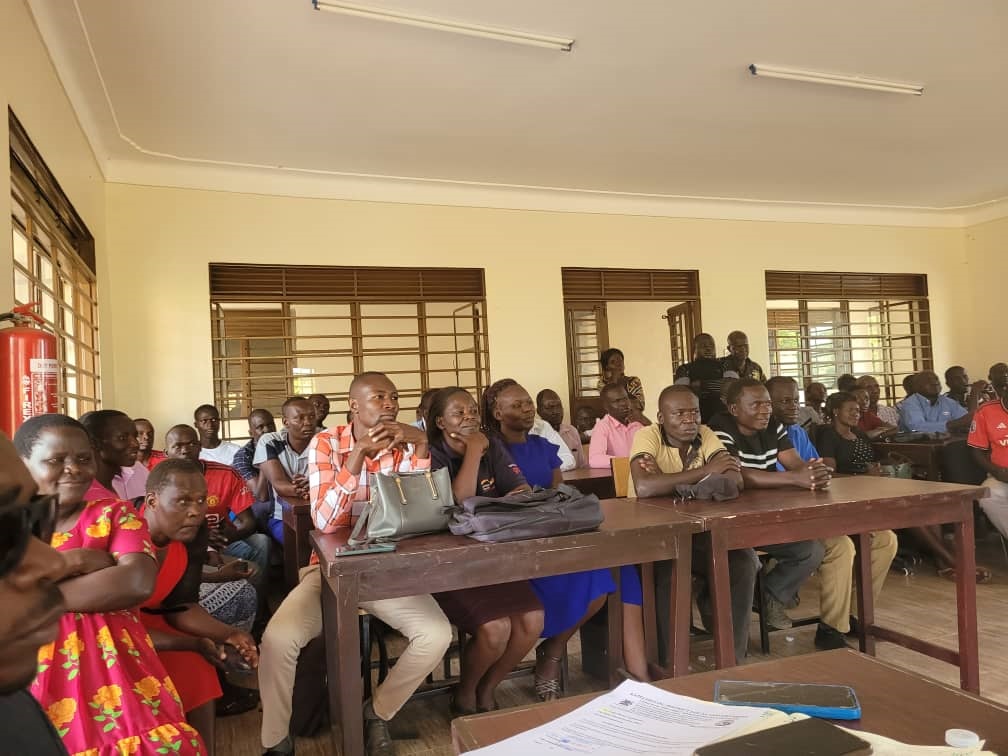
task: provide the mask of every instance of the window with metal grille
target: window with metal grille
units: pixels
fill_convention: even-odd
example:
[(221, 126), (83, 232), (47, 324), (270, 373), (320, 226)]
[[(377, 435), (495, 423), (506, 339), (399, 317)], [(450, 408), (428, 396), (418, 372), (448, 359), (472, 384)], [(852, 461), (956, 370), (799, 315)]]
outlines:
[(59, 365), (58, 386), (61, 410), (74, 418), (100, 407), (101, 393), (99, 356), (97, 288), (94, 266), (94, 240), (13, 113), (9, 111), (11, 174), (14, 300), (16, 304), (38, 303), (37, 310), (57, 339), (57, 353)]
[(276, 415), (287, 396), (320, 393), (329, 397), (332, 407), (327, 426), (344, 422), (349, 385), (353, 376), (365, 371), (384, 371), (400, 390), (400, 420), (410, 422), (422, 391), (456, 384), (478, 396), (489, 381), (489, 361), (483, 269), (403, 268), (210, 264), (212, 351), (215, 404), (222, 410), (222, 434), (229, 439), (247, 436), (247, 416), (254, 408), (267, 408)]
[(808, 273), (767, 271), (766, 275), (768, 332), (771, 374), (794, 377), (802, 387), (813, 381), (824, 383), (829, 389), (835, 386), (837, 377), (846, 373), (858, 376), (869, 374), (877, 378), (886, 401), (891, 403), (903, 397), (901, 382), (907, 374), (933, 369), (926, 275), (912, 274)]
[[(587, 404), (600, 410), (599, 385), (602, 377), (600, 353), (610, 347), (610, 308), (614, 328), (618, 324), (620, 307), (615, 303), (662, 302), (669, 305), (662, 316), (668, 321), (671, 359), (674, 367), (690, 359), (689, 351), (693, 338), (700, 329), (699, 271), (681, 270), (648, 270), (593, 268), (561, 268), (562, 286), (565, 307), (570, 404), (571, 414), (579, 406)], [(626, 350), (626, 345), (617, 343), (612, 345)]]

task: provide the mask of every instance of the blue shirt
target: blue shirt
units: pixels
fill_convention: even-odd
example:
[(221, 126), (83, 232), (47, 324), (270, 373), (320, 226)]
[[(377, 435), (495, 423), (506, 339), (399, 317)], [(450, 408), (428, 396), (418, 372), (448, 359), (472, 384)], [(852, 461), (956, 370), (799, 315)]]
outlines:
[(934, 406), (928, 399), (919, 394), (913, 394), (901, 402), (898, 406), (900, 421), (898, 430), (906, 432), (947, 432), (947, 422), (967, 416), (968, 411), (955, 400), (945, 396), (939, 396)]
[(545, 488), (552, 488), (553, 476), (553, 471), (561, 466), (558, 451), (558, 446), (548, 441), (542, 437), (529, 434), (525, 443), (515, 444), (507, 444), (507, 447), (526, 480), (530, 485)]
[[(788, 438), (803, 461), (808, 461), (819, 458), (820, 455), (804, 428), (797, 424), (786, 426)], [(777, 471), (785, 471), (785, 469), (778, 460), (777, 465)]]

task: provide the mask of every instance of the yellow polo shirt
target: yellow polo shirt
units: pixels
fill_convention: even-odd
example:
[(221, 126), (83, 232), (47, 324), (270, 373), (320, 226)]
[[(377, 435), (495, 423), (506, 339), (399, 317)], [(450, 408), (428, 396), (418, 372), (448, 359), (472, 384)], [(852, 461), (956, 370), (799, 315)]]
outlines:
[[(684, 470), (683, 461), (678, 448), (666, 443), (661, 425), (653, 424), (640, 430), (635, 435), (630, 453), (631, 461), (638, 453), (647, 453), (654, 457), (660, 470), (664, 473), (678, 473)], [(726, 451), (724, 446), (713, 431), (704, 425), (700, 425), (697, 439), (694, 443), (695, 454), (686, 469), (696, 469), (703, 466), (716, 453)], [(631, 473), (627, 495), (635, 498), (636, 494)]]

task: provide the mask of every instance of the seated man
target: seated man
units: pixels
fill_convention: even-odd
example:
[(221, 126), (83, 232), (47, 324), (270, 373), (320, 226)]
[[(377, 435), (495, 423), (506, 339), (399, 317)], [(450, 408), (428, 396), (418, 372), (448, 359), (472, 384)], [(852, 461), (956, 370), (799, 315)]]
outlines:
[[(562, 423), (563, 413), (563, 404), (556, 392), (546, 388), (538, 394), (536, 399), (537, 413), (530, 434), (540, 436), (557, 446), (561, 465), (560, 470), (564, 472), (584, 466), (584, 451), (577, 430), (571, 426)], [(575, 453), (575, 448), (580, 455), (580, 463)]]
[(248, 423), (250, 441), (241, 447), (233, 459), (232, 466), (243, 480), (253, 498), (253, 510), (261, 529), (268, 532), (267, 522), (273, 511), (273, 494), (268, 481), (253, 464), (256, 446), (263, 434), (276, 432), (275, 421), (271, 413), (264, 409), (255, 409), (249, 414)]
[(593, 468), (610, 468), (613, 457), (629, 457), (634, 435), (644, 427), (640, 422), (632, 420), (634, 409), (626, 389), (622, 384), (609, 384), (602, 389), (601, 395), (606, 413), (596, 424), (593, 430), (589, 447), (589, 466)]
[(836, 385), (837, 391), (848, 392), (852, 392), (857, 386), (857, 379), (852, 374), (842, 374), (837, 378)]
[(251, 509), (252, 497), (242, 480), (231, 466), (200, 459), (200, 440), (195, 430), (189, 425), (178, 425), (170, 429), (165, 438), (165, 448), (168, 458), (183, 458), (198, 463), (203, 470), (208, 489), (206, 518), (210, 531), (210, 546), (223, 554), (254, 563), (258, 571), (253, 581), (259, 581), (265, 576), (269, 561), (269, 540), (267, 536), (256, 532), (256, 522)]
[(589, 444), (593, 430), (599, 419), (595, 410), (591, 405), (585, 404), (581, 404), (576, 410), (574, 414), (574, 424), (577, 429), (583, 445)]
[(733, 372), (737, 377), (754, 379), (761, 382), (767, 379), (761, 366), (749, 358), (749, 341), (747, 335), (741, 331), (734, 331), (728, 334), (727, 343), (729, 356), (723, 357), (720, 361), (724, 370)]
[(422, 393), (420, 400), (416, 409), (416, 419), (413, 425), (421, 430), (426, 432), (426, 418), (433, 398), (439, 390), (438, 388), (429, 388)]
[(879, 383), (874, 376), (868, 375), (864, 375), (859, 378), (857, 382), (857, 388), (867, 391), (869, 399), (869, 403), (868, 407), (885, 425), (896, 427), (899, 423), (899, 414), (897, 409), (883, 404), (879, 401), (881, 392)]
[(198, 407), (194, 412), (194, 425), (198, 431), (200, 444), (199, 459), (231, 466), (234, 455), (240, 448), (237, 444), (221, 440), (219, 433), (221, 420), (218, 409), (212, 405), (206, 404)]
[[(708, 475), (715, 473), (735, 477), (741, 489), (743, 483), (738, 460), (727, 452), (723, 444), (711, 430), (700, 423), (699, 400), (689, 386), (673, 385), (663, 390), (658, 401), (658, 423), (640, 431), (634, 438), (631, 454), (631, 478), (629, 495), (641, 498), (674, 495), (679, 484), (695, 484)], [(740, 664), (747, 654), (751, 625), (752, 600), (756, 575), (761, 566), (753, 549), (728, 551), (732, 625), (736, 660)], [(654, 564), (660, 664), (665, 664), (668, 644), (672, 565), (669, 560)], [(710, 552), (705, 539), (698, 537), (693, 539), (693, 571), (705, 576)], [(696, 598), (707, 630), (711, 612), (709, 591), (705, 586)]]
[[(365, 373), (356, 377), (349, 388), (350, 423), (316, 434), (308, 447), (311, 514), (316, 527), (327, 533), (350, 524), (353, 504), (369, 500), (369, 473), (430, 469), (428, 439), (419, 429), (396, 421), (399, 406), (397, 389), (383, 373)], [(361, 607), (405, 636), (409, 642), (385, 680), (374, 691), (373, 698), (364, 703), (366, 745), (368, 756), (392, 756), (395, 749), (386, 725), (428, 675), (440, 662), (452, 639), (451, 626), (432, 595), (427, 594), (365, 602)], [(261, 738), (267, 754), (290, 754), (294, 748), (289, 732), (296, 665), (301, 649), (322, 632), (321, 575), (317, 566), (301, 570), (301, 582), (284, 600), (267, 627), (262, 640), (259, 673), (263, 714)]]
[(257, 445), (253, 463), (268, 481), (273, 491), (274, 507), (268, 526), (271, 535), (279, 544), (283, 545), (283, 506), (296, 502), (305, 502), (309, 501), (308, 480), (308, 447), (317, 430), (314, 405), (304, 397), (290, 397), (282, 406), (283, 431), (264, 434)]
[(1008, 538), (1008, 364), (998, 363), (991, 367), (989, 374), (990, 384), (999, 399), (986, 402), (976, 412), (967, 442), (975, 460), (988, 475), (982, 485), (988, 488), (989, 495), (980, 501), (980, 505), (990, 522), (1004, 537)]
[[(745, 378), (732, 383), (725, 398), (728, 411), (712, 419), (710, 426), (729, 452), (738, 457), (746, 488), (772, 488), (788, 486), (816, 490), (828, 487), (831, 473), (819, 460), (805, 463), (795, 451), (782, 425), (771, 421), (772, 408), (769, 394), (761, 381)], [(824, 547), (819, 541), (798, 541), (788, 544), (779, 544), (759, 547), (777, 561), (777, 565), (768, 575), (764, 583), (767, 590), (767, 611), (765, 619), (768, 625), (776, 629), (791, 628), (792, 622), (785, 612), (785, 606), (794, 602), (800, 587), (816, 569), (824, 557)], [(786, 467), (786, 472), (775, 472), (778, 460)]]
[(956, 401), (963, 407), (967, 407), (967, 398), (970, 388), (970, 380), (965, 368), (957, 365), (947, 368), (944, 375), (946, 384), (950, 390), (943, 395)]
[(153, 449), (155, 434), (155, 430), (151, 422), (145, 418), (135, 418), (134, 423), (136, 429), (138, 446), (138, 453), (137, 462), (144, 465), (149, 471), (161, 460), (166, 456), (163, 451)]
[[(676, 384), (689, 386), (700, 399), (701, 419), (705, 421), (724, 409), (720, 396), (722, 381), (726, 372), (721, 360), (716, 359), (716, 348), (714, 339), (710, 334), (701, 333), (694, 336), (692, 361), (678, 367), (675, 372), (674, 379)], [(736, 373), (729, 371), (730, 377), (738, 377)]]
[(308, 395), (308, 400), (312, 403), (316, 417), (317, 431), (325, 430), (324, 422), (329, 414), (330, 408), (330, 401), (326, 395), (319, 393)]
[(932, 371), (924, 371), (917, 374), (914, 383), (915, 393), (905, 399), (899, 406), (900, 421), (899, 426), (900, 431), (939, 433), (965, 433), (969, 430), (980, 399), (987, 385), (987, 381), (979, 381), (973, 385), (967, 398), (967, 406), (963, 407), (955, 400), (941, 394), (941, 384), (937, 375)]
[(805, 406), (798, 408), (797, 424), (807, 431), (823, 423), (822, 409), (827, 393), (825, 385), (819, 382), (810, 382), (805, 389)]
[[(826, 553), (818, 569), (821, 589), (820, 600), (820, 619), (815, 638), (815, 645), (821, 649), (843, 648), (846, 644), (842, 636), (851, 631), (850, 619), (854, 612), (852, 579), (855, 550), (853, 541), (847, 535), (822, 539)], [(820, 459), (819, 453), (807, 434), (797, 423), (798, 387), (794, 379), (786, 377), (773, 377), (766, 384), (772, 404), (772, 421), (784, 426), (795, 451), (804, 462), (811, 463)], [(871, 564), (873, 597), (877, 601), (898, 547), (896, 535), (890, 530), (872, 532)], [(786, 470), (778, 458), (777, 469), (781, 471)]]

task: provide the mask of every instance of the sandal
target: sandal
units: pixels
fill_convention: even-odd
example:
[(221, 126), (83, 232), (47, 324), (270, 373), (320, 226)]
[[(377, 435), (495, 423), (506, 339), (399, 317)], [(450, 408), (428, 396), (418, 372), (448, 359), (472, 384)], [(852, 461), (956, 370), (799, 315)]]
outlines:
[[(976, 584), (985, 584), (991, 582), (992, 578), (992, 574), (989, 568), (978, 565), (976, 568)], [(954, 582), (956, 579), (956, 572), (954, 567), (945, 567), (937, 570), (938, 576)]]
[(536, 667), (534, 673), (534, 689), (536, 694), (540, 701), (545, 702), (557, 700), (561, 697), (560, 682), (557, 677), (549, 678), (540, 676), (538, 670), (540, 661), (550, 661), (554, 662), (559, 666), (562, 662), (561, 658), (546, 655), (543, 645), (536, 648)]

